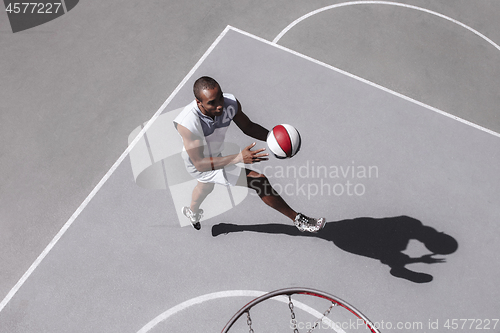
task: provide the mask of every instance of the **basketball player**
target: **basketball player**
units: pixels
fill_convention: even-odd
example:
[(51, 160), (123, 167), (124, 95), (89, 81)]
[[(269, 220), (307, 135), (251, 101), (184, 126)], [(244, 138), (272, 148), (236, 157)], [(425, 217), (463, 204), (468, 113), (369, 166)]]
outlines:
[(184, 147), (183, 156), (187, 170), (198, 182), (193, 191), (190, 207), (183, 207), (182, 212), (190, 221), (194, 228), (198, 230), (201, 228), (200, 220), (204, 211), (199, 208), (204, 199), (212, 192), (215, 184), (235, 186), (246, 186), (251, 189), (255, 190), (264, 203), (280, 212), (292, 220), (296, 227), (301, 231), (317, 232), (324, 227), (326, 222), (324, 218), (316, 219), (308, 217), (293, 210), (272, 187), (266, 176), (252, 170), (238, 168), (237, 163), (251, 164), (267, 160), (268, 153), (262, 153), (266, 149), (250, 150), (255, 146), (255, 142), (245, 148), (238, 154), (221, 156), (226, 131), (232, 120), (247, 135), (257, 140), (266, 141), (269, 131), (263, 127), (253, 122), (243, 113), (240, 103), (233, 95), (223, 93), (219, 85), (212, 77), (201, 77), (195, 83), (193, 88), (195, 100), (185, 107), (174, 120), (174, 125), (182, 138)]

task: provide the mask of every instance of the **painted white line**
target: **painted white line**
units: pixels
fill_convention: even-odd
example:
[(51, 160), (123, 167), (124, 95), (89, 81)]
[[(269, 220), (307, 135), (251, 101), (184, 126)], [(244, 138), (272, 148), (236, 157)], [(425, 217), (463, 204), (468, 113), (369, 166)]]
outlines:
[(66, 14), (68, 12), (67, 9), (65, 2), (67, 0), (65, 0), (61, 1), (61, 2), (63, 9), (64, 13)]
[(305, 59), (319, 65), (347, 76), (372, 86), (408, 101), (428, 109), (432, 111), (482, 131), (500, 138), (500, 134), (494, 131), (471, 122), (436, 108), (397, 92), (355, 75), (305, 55), (270, 41), (264, 39), (233, 27), (230, 29), (247, 36), (297, 56)]
[(240, 33), (300, 57), (368, 84), (409, 101), (456, 120), (498, 137), (500, 137), (500, 134), (465, 120), (420, 102), (364, 79), (302, 54), (238, 29), (230, 26), (227, 26), (196, 64), (162, 105), (112, 166), (72, 215), (20, 279), (4, 298), (0, 303), (0, 312), (1, 312), (44, 259), (77, 218), (83, 210), (111, 176), (139, 140), (161, 114), (178, 92), (190, 78), (201, 64), (225, 35), (230, 30)]
[(289, 30), (302, 21), (312, 16), (324, 11), (336, 8), (354, 5), (370, 5), (374, 4), (381, 5), (389, 5), (402, 7), (417, 10), (431, 14), (439, 17), (454, 23), (465, 28), (483, 39), (493, 46), (498, 50), (500, 50), (500, 46), (495, 43), (490, 39), (476, 30), (468, 26), (461, 22), (449, 17), (439, 13), (423, 8), (411, 5), (394, 2), (384, 1), (352, 1), (328, 6), (318, 9), (302, 16), (294, 21), (281, 31), (273, 41), (273, 43), (277, 43)]
[[(140, 329), (137, 333), (146, 333), (153, 329), (156, 326), (170, 317), (192, 306), (216, 299), (232, 297), (252, 297), (256, 298), (266, 294), (266, 292), (250, 290), (230, 290), (226, 291), (218, 292), (203, 295), (190, 299), (171, 308), (159, 315)], [(311, 307), (301, 302), (294, 300), (294, 307), (302, 310), (310, 314), (319, 319), (323, 317), (323, 314)], [(322, 318), (325, 324), (339, 333), (345, 333), (341, 328), (328, 318)], [(289, 301), (287, 297), (283, 296), (270, 298), (273, 300), (288, 304)], [(227, 318), (228, 322), (231, 318)]]
[(243, 297), (247, 296), (252, 297), (258, 297), (264, 295), (266, 292), (248, 290), (232, 290), (228, 291), (217, 292), (196, 297), (179, 304), (173, 307), (159, 315), (148, 323), (136, 333), (144, 333), (148, 332), (160, 323), (164, 321), (173, 315), (194, 305), (203, 303), (204, 302), (221, 298), (234, 297)]
[(87, 205), (110, 177), (144, 134), (148, 130), (152, 124), (161, 114), (179, 91), (191, 77), (220, 41), (230, 28), (228, 25), (224, 30), (217, 38), (184, 78), (181, 82), (148, 122), (117, 160), (72, 215), (43, 251), (15, 285), (0, 303), (0, 313), (39, 265), (69, 228)]

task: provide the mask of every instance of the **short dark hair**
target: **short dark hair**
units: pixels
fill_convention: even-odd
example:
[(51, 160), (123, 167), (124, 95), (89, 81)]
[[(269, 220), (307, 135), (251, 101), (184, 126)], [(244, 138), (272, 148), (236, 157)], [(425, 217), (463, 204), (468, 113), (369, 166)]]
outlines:
[(193, 91), (196, 98), (200, 101), (202, 100), (201, 95), (201, 91), (209, 89), (214, 89), (220, 85), (212, 78), (207, 76), (203, 76), (196, 80), (193, 87)]

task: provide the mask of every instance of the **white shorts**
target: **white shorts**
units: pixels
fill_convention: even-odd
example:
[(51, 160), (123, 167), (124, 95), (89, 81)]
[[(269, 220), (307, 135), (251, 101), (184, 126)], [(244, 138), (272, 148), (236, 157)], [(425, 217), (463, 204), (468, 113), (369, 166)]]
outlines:
[(222, 169), (212, 170), (204, 172), (198, 171), (194, 166), (190, 165), (186, 165), (187, 170), (189, 174), (200, 182), (205, 183), (213, 183), (217, 184), (234, 186), (246, 183), (246, 174), (245, 169), (237, 165), (233, 165), (227, 166)]

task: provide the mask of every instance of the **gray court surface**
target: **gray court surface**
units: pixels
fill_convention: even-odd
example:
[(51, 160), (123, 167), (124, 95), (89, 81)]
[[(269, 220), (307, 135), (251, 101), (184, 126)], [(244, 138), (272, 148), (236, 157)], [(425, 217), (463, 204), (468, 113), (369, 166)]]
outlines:
[[(293, 0), (213, 2), (195, 0), (191, 2), (111, 0), (97, 3), (82, 2), (62, 17), (24, 32), (12, 34), (4, 11), (0, 12), (0, 138), (3, 144), (0, 154), (0, 332), (171, 332), (220, 331), (237, 309), (261, 293), (286, 287), (305, 286), (335, 294), (357, 307), (373, 321), (388, 323), (380, 331), (497, 331), (499, 270), (494, 255), (498, 247), (499, 132), (500, 6), (496, 0), (423, 0), (351, 2), (318, 0), (308, 1)], [(330, 222), (322, 233), (314, 236), (301, 234), (288, 221), (265, 206), (252, 193), (239, 194), (223, 188), (206, 202), (223, 201), (198, 233), (178, 218), (178, 205), (184, 200), (179, 189), (190, 184), (172, 173), (175, 157), (154, 154), (179, 149), (174, 142), (162, 143), (163, 134), (177, 138), (168, 124), (163, 132), (156, 132), (170, 116), (192, 99), (190, 85), (201, 74), (214, 76), (226, 91), (236, 95), (252, 119), (268, 128), (278, 123), (294, 124), (304, 139), (301, 153), (289, 161), (270, 160), (253, 168), (265, 172), (294, 208), (310, 215), (324, 215)], [(290, 331), (288, 307), (263, 307), (263, 318), (255, 312), (254, 331)], [(428, 261), (429, 250), (417, 239), (433, 243), (438, 231), (450, 236), (451, 245), (439, 244), (435, 250), (452, 252), (454, 240), (459, 247), (451, 254), (434, 256), (447, 262), (402, 264), (409, 260), (401, 253)], [(157, 118), (147, 133), (148, 144), (141, 138), (121, 162), (120, 155), (154, 113)], [(231, 146), (246, 146), (252, 141), (233, 127), (227, 135)], [(277, 43), (289, 49), (270, 44), (288, 24), (317, 9), (325, 9), (294, 25)], [(208, 49), (228, 24), (243, 30), (228, 30), (210, 53)], [(300, 322), (315, 321), (303, 311), (296, 311)], [(268, 326), (280, 318), (283, 326)], [(143, 156), (161, 159), (155, 163)], [(236, 207), (227, 199), (236, 197)], [(239, 329), (249, 331), (244, 322)]]
[[(411, 331), (430, 332), (429, 325), (438, 323), (440, 332), (448, 319), (475, 319), (483, 321), (497, 319), (499, 270), (496, 261), (500, 189), (498, 137), (441, 114), (436, 110), (234, 29), (228, 29), (218, 43), (166, 105), (163, 115), (191, 101), (191, 86), (197, 76), (208, 75), (216, 77), (224, 90), (236, 96), (251, 119), (269, 128), (278, 123), (290, 123), (298, 128), (303, 139), (301, 153), (289, 160), (272, 160), (252, 167), (266, 173), (293, 208), (307, 214), (325, 216), (330, 224), (316, 235), (298, 233), (288, 220), (264, 205), (251, 193), (237, 206), (205, 221), (201, 231), (179, 225), (170, 191), (141, 188), (135, 183), (130, 158), (124, 159), (51, 251), (0, 314), (1, 332), (137, 332), (162, 313), (191, 299), (212, 293), (225, 291), (224, 296), (184, 308), (145, 331), (219, 331), (234, 313), (252, 297), (248, 296), (230, 297), (232, 291), (269, 291), (291, 286), (305, 286), (327, 291), (352, 303), (375, 323), (422, 323)], [(450, 254), (434, 256), (447, 262), (428, 264), (420, 262), (405, 266), (410, 270), (397, 277), (389, 272), (400, 264), (401, 252), (416, 258), (430, 253), (417, 239), (432, 238), (434, 230), (448, 235), (459, 244)], [(243, 147), (253, 142), (232, 125), (226, 139)], [(286, 318), (283, 332), (290, 328)]]

